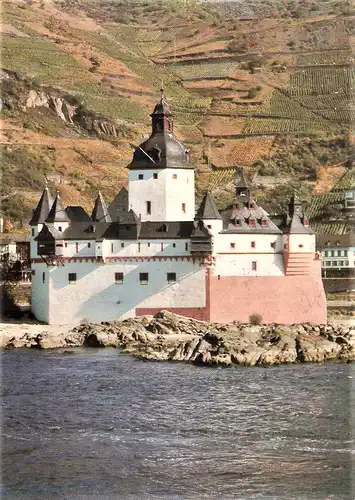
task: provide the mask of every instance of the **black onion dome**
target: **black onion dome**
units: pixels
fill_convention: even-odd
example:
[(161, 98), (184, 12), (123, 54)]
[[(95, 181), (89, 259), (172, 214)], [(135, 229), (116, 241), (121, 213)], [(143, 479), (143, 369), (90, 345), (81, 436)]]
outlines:
[(176, 168), (191, 169), (195, 168), (189, 163), (189, 150), (170, 133), (165, 132), (150, 136), (147, 140), (142, 143), (139, 147), (135, 149), (132, 162), (128, 166), (129, 169), (159, 168)]
[(155, 107), (152, 114), (149, 116), (158, 115), (173, 116), (168, 105), (164, 99), (162, 98), (155, 106)]

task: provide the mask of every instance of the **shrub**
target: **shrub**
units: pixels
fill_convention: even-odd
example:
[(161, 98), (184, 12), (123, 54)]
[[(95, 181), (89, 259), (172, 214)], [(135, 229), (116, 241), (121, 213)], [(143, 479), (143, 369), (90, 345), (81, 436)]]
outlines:
[(261, 315), (257, 313), (254, 313), (249, 316), (249, 320), (250, 324), (255, 325), (260, 325), (262, 322), (262, 317)]

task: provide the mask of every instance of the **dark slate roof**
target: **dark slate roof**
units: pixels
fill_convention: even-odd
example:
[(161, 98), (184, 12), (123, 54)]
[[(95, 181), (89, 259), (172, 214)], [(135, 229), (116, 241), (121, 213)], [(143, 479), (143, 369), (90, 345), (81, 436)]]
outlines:
[(153, 222), (147, 221), (141, 223), (141, 226), (139, 234), (139, 239), (177, 239), (175, 238), (188, 239), (192, 232), (194, 225), (194, 221)]
[(191, 235), (191, 239), (195, 239), (200, 240), (202, 239), (207, 240), (211, 239), (212, 235), (212, 234), (209, 230), (205, 225), (202, 220), (199, 220), (194, 222), (193, 229)]
[(79, 206), (67, 206), (65, 210), (68, 216), (71, 221), (80, 222), (84, 222), (91, 221), (90, 217), (84, 209), (83, 207)]
[(249, 188), (249, 186), (247, 182), (245, 177), (244, 168), (240, 168), (239, 172), (240, 174), (240, 179), (234, 183), (237, 188)]
[(129, 169), (142, 169), (146, 168), (153, 169), (169, 168), (184, 169), (195, 169), (188, 161), (188, 149), (174, 137), (171, 132), (158, 132), (151, 136), (138, 147), (135, 150), (132, 162), (126, 167)]
[(307, 219), (304, 213), (302, 204), (295, 193), (294, 193), (288, 206), (288, 214), (285, 232), (292, 234), (313, 234), (313, 230), (308, 226), (310, 225), (305, 226), (304, 221)]
[(122, 216), (121, 212), (128, 212), (128, 191), (124, 186), (119, 192), (111, 203), (108, 208), (108, 212), (110, 216), (112, 221), (116, 221), (121, 216)]
[(150, 116), (158, 115), (171, 116), (172, 116), (172, 114), (168, 105), (164, 98), (163, 88), (162, 90), (161, 88), (161, 98), (159, 102), (156, 105), (154, 109), (152, 114)]
[(107, 206), (105, 201), (102, 195), (100, 191), (95, 202), (94, 208), (92, 213), (91, 218), (93, 221), (102, 222), (111, 222), (111, 218), (108, 212)]
[(45, 241), (57, 239), (65, 239), (64, 234), (64, 233), (59, 231), (53, 227), (48, 226), (44, 224), (41, 230), (38, 234), (34, 239), (34, 240), (39, 241)]
[[(262, 207), (258, 206), (256, 202), (248, 197), (238, 198), (238, 201), (221, 213), (224, 220), (224, 227), (221, 233), (224, 234), (232, 233), (271, 234), (281, 234), (282, 232), (277, 226), (269, 217), (266, 211)], [(249, 220), (254, 219), (255, 226), (249, 225)], [(262, 225), (263, 222), (266, 225)]]
[(317, 235), (317, 248), (336, 247), (355, 247), (355, 234), (353, 232), (346, 234), (337, 234)]
[(34, 210), (30, 221), (30, 225), (34, 225), (40, 223), (44, 223), (46, 219), (53, 204), (53, 199), (49, 191), (48, 187), (46, 187), (43, 192), (37, 206)]
[(217, 209), (217, 208), (213, 199), (210, 192), (206, 192), (206, 193), (198, 209), (196, 214), (196, 218), (203, 219), (221, 219), (221, 215)]
[(70, 220), (66, 212), (63, 207), (61, 202), (59, 193), (58, 192), (54, 201), (51, 209), (45, 221), (51, 223), (56, 222), (70, 222)]

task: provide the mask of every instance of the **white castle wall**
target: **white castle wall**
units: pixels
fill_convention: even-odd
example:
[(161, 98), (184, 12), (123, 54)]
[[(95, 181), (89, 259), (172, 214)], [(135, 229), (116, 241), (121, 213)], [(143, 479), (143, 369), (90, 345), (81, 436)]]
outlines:
[[(129, 209), (133, 209), (138, 216), (143, 221), (190, 221), (194, 219), (195, 211), (194, 170), (190, 169), (174, 169), (169, 168), (161, 170), (147, 169), (129, 171)], [(147, 214), (146, 201), (151, 201), (151, 214)], [(182, 209), (183, 202), (186, 207), (185, 213)], [(157, 179), (154, 179), (154, 174), (157, 174)], [(139, 176), (143, 176), (143, 179), (139, 180)]]
[[(103, 263), (91, 262), (71, 262), (62, 267), (50, 268), (50, 287), (49, 324), (78, 323), (84, 319), (96, 322), (113, 319), (122, 319), (134, 316), (136, 307), (205, 307), (205, 270), (198, 262), (166, 260), (168, 261), (122, 262)], [(140, 284), (139, 275), (142, 271), (149, 273), (149, 284)], [(175, 272), (177, 276), (177, 283), (171, 284), (167, 282), (167, 272)], [(124, 284), (115, 284), (115, 272), (124, 272)], [(77, 273), (77, 282), (73, 284), (68, 284), (68, 273)], [(35, 286), (36, 293), (40, 290)]]
[(304, 253), (315, 253), (315, 234), (291, 234), (289, 235), (285, 235), (285, 242), (288, 247), (289, 252)]
[[(48, 323), (49, 321), (49, 268), (43, 263), (32, 264), (32, 270), (35, 274), (32, 273), (31, 306), (32, 311), (36, 318), (41, 321)], [(45, 281), (43, 284), (43, 273), (45, 273)]]
[[(219, 234), (214, 237), (214, 247), (213, 251), (216, 258), (213, 274), (223, 276), (280, 276), (284, 274), (283, 249), (283, 235), (259, 234)], [(256, 262), (256, 269), (253, 268), (253, 262)], [(275, 249), (270, 245), (275, 243)], [(255, 247), (251, 245), (255, 241)], [(232, 244), (235, 245), (233, 249)]]

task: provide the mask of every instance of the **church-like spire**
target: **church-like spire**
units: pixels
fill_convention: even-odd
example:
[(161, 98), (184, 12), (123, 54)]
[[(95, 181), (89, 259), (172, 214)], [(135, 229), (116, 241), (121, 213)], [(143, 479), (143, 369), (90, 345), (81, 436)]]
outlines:
[(111, 218), (108, 212), (108, 209), (105, 201), (100, 191), (99, 190), (98, 196), (96, 199), (95, 203), (91, 217), (93, 221), (98, 222), (111, 222)]
[(235, 182), (236, 194), (237, 197), (242, 196), (250, 196), (250, 188), (246, 180), (244, 172), (244, 168), (240, 168), (239, 172), (240, 176), (239, 180)]
[(50, 223), (59, 222), (70, 222), (70, 220), (67, 214), (62, 205), (62, 203), (60, 197), (59, 192), (57, 192), (56, 197), (50, 210), (46, 219), (46, 222)]
[(160, 91), (161, 96), (159, 101), (156, 105), (151, 115), (152, 119), (152, 135), (159, 133), (168, 132), (173, 132), (173, 125), (172, 114), (166, 101), (165, 100), (163, 82)]
[(196, 218), (199, 219), (219, 219), (222, 217), (221, 216), (218, 210), (212, 197), (210, 192), (206, 192), (203, 198), (196, 214)]
[(48, 186), (46, 181), (46, 186), (36, 207), (33, 212), (32, 217), (30, 221), (30, 225), (34, 225), (40, 223), (44, 223), (46, 219), (53, 204), (53, 199), (50, 193)]

